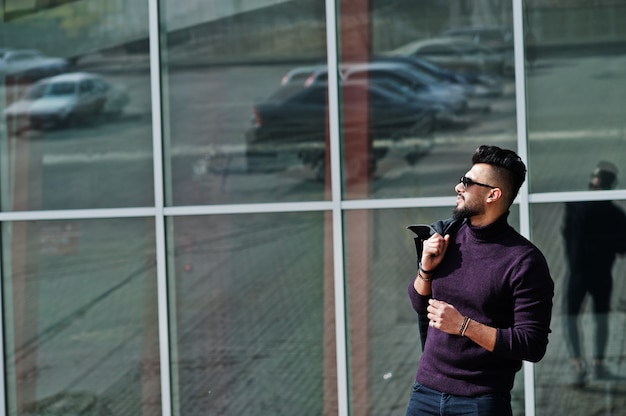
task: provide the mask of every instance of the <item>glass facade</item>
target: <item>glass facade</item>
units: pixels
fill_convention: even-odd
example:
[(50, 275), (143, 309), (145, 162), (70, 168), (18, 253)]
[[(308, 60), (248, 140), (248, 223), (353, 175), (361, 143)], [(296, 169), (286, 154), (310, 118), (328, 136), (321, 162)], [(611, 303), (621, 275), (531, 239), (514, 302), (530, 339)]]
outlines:
[(98, 414), (161, 414), (158, 314), (155, 271), (154, 222), (151, 218), (45, 221), (15, 221), (3, 223), (2, 233), (3, 259), (3, 317), (6, 400), (3, 414), (80, 414), (92, 408)]
[[(325, 214), (321, 212), (305, 213), (196, 216), (172, 218), (167, 225), (171, 235), (168, 264), (171, 321), (170, 338), (172, 371), (173, 415), (206, 414), (242, 414), (252, 407), (269, 414), (297, 413), (303, 408), (322, 415), (326, 401), (336, 402), (335, 389), (325, 387), (325, 377), (334, 380), (334, 360), (327, 359), (328, 347), (334, 352), (334, 329), (324, 325), (334, 313), (332, 283), (332, 274), (325, 272), (325, 257), (332, 248), (332, 239), (327, 238)], [(255, 387), (262, 387), (262, 393), (246, 394)]]
[[(236, 415), (256, 409), (258, 414), (404, 415), (420, 351), (416, 320), (405, 291), (415, 272), (415, 251), (408, 225), (447, 218), (455, 204), (454, 186), (471, 165), (471, 153), (483, 143), (517, 150), (528, 166), (528, 178), (511, 210), (510, 223), (543, 250), (556, 285), (552, 330), (547, 355), (538, 365), (527, 363), (517, 376), (512, 398), (514, 415), (611, 414), (623, 408), (623, 314), (626, 304), (622, 279), (626, 243), (621, 243), (621, 212), (626, 210), (626, 149), (621, 110), (625, 99), (624, 64), (626, 1), (471, 0), (385, 1), (246, 0), (218, 2), (158, 0), (143, 2), (80, 0), (5, 0), (0, 9), (0, 261), (2, 342), (0, 414)], [(615, 180), (601, 186), (593, 183), (598, 166), (614, 173)], [(577, 270), (590, 270), (582, 284)]]

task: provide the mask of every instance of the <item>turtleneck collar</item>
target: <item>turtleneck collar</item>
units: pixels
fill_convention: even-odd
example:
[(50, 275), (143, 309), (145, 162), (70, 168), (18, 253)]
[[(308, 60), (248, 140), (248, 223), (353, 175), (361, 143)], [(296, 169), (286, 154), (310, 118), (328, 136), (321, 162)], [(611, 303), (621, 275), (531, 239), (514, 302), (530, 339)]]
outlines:
[(508, 221), (509, 211), (508, 211), (492, 223), (485, 226), (472, 226), (470, 222), (467, 222), (472, 235), (476, 238), (480, 240), (489, 240), (494, 238), (508, 229), (509, 227)]

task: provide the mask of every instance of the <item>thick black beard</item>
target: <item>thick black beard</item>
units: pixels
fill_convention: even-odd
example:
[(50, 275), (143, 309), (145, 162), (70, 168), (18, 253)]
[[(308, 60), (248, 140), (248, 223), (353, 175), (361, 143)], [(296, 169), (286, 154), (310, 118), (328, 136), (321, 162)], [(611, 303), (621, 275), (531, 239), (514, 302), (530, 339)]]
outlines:
[(466, 207), (460, 208), (456, 207), (453, 211), (452, 215), (455, 220), (461, 220), (466, 218), (470, 218), (478, 213), (471, 209)]

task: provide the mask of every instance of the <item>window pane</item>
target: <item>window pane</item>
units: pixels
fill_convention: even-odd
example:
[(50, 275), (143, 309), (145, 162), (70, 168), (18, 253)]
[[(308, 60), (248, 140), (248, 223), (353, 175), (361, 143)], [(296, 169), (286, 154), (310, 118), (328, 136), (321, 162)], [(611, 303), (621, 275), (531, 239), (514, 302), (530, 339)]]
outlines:
[[(626, 101), (626, 80), (623, 76), (624, 58), (623, 49), (618, 46), (626, 33), (623, 23), (626, 13), (626, 2), (575, 2), (527, 2), (526, 38), (531, 44), (527, 54), (527, 75), (529, 154), (532, 165), (530, 186), (531, 192), (576, 191), (585, 189), (588, 175), (598, 161), (607, 160), (619, 166), (626, 165), (626, 149), (624, 145), (623, 108)], [(618, 185), (622, 190), (626, 181), (620, 181)]]
[[(353, 414), (373, 415), (390, 414), (403, 414), (408, 404), (412, 385), (422, 351), (420, 343), (417, 318), (407, 294), (408, 285), (413, 281), (417, 268), (414, 234), (405, 227), (412, 224), (430, 223), (451, 217), (452, 207), (418, 209), (359, 211), (350, 211), (345, 214), (347, 247), (346, 254), (349, 318), (350, 401)], [(523, 374), (519, 371), (512, 394), (512, 405), (516, 415), (524, 408)], [(514, 205), (508, 222), (518, 230), (519, 226), (518, 209)]]
[(2, 223), (3, 326), (5, 333), (5, 359), (8, 414), (82, 414), (89, 411), (95, 414), (134, 414), (161, 415), (159, 352), (153, 218), (117, 220), (47, 221)]
[[(0, 53), (0, 108), (5, 122), (0, 131), (0, 190), (1, 210), (8, 211), (123, 207), (153, 205), (153, 194), (151, 108), (148, 49), (148, 2), (116, 3), (78, 0), (69, 2), (9, 2), (2, 28), (2, 49)], [(78, 88), (79, 84), (86, 81), (83, 88)]]
[(261, 214), (174, 218), (169, 221), (172, 237), (170, 244), (171, 303), (174, 415), (245, 414), (256, 408), (260, 414), (302, 414), (337, 414), (337, 393), (332, 252), (332, 236), (330, 216), (323, 213), (302, 214)]
[[(381, 1), (340, 1), (339, 35), (343, 85), (341, 91), (344, 196), (348, 199), (398, 197), (444, 196), (451, 194), (456, 179), (466, 167), (473, 150), (483, 143), (516, 149), (515, 99), (513, 74), (512, 15), (510, 2), (453, 2), (428, 1), (416, 2), (407, 0), (392, 3)], [(384, 103), (371, 97), (380, 89), (384, 90)], [(483, 22), (475, 26), (470, 22)]]
[[(552, 332), (546, 356), (536, 367), (535, 381), (537, 401), (537, 415), (567, 414), (571, 416), (613, 413), (621, 406), (616, 383), (626, 380), (622, 365), (625, 341), (623, 335), (623, 314), (626, 304), (624, 279), (620, 278), (626, 271), (622, 256), (626, 249), (626, 220), (623, 213), (626, 209), (626, 201), (587, 201), (583, 202), (533, 205), (531, 214), (533, 240), (546, 255), (555, 284)], [(604, 371), (597, 371), (593, 364), (603, 357), (602, 363)], [(578, 365), (581, 361), (585, 363), (580, 372)], [(554, 399), (558, 391), (558, 400)]]
[[(327, 135), (326, 129), (327, 107), (325, 90), (307, 89), (309, 77), (326, 62), (325, 3), (313, 0), (291, 1), (266, 0), (242, 2), (221, 2), (217, 4), (187, 0), (163, 0), (165, 10), (166, 46), (164, 69), (165, 134), (167, 139), (166, 153), (168, 168), (167, 204), (174, 205), (274, 202), (325, 199), (324, 166)], [(318, 73), (316, 83), (324, 84), (325, 73)]]

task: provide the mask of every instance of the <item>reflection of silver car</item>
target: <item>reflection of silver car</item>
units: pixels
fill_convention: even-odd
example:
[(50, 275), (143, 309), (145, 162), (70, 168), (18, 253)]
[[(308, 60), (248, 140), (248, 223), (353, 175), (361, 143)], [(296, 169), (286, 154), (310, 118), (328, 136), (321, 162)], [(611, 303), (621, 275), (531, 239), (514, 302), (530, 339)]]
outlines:
[(498, 51), (513, 50), (513, 35), (511, 31), (501, 27), (493, 26), (463, 26), (448, 29), (442, 32), (441, 36), (448, 37), (459, 37), (477, 44), (486, 46)]
[(407, 65), (393, 62), (376, 62), (372, 63), (346, 65), (342, 70), (342, 78), (346, 81), (362, 80), (383, 85), (387, 88), (395, 91), (404, 90), (404, 95), (412, 96), (414, 101), (430, 107), (436, 111), (438, 121), (444, 124), (455, 124), (459, 122), (466, 123), (466, 119), (457, 117), (467, 112), (467, 100), (462, 88), (457, 85), (439, 82), (433, 77), (420, 71), (416, 71)]
[(321, 64), (320, 65), (296, 67), (288, 71), (281, 79), (281, 85), (285, 85), (291, 83), (298, 83), (302, 85), (309, 86), (314, 82), (323, 81), (327, 81), (328, 77), (326, 66), (327, 65)]
[(69, 70), (70, 66), (69, 61), (63, 58), (45, 56), (45, 55), (38, 51), (33, 49), (0, 49), (0, 75), (3, 75), (11, 80), (26, 80), (31, 81), (63, 73)]
[(485, 72), (504, 73), (506, 64), (505, 54), (494, 50), (485, 46), (481, 45), (455, 37), (447, 37), (445, 38), (435, 38), (411, 42), (390, 52), (390, 55), (411, 56), (419, 56), (427, 59), (441, 66), (452, 69), (476, 72)]
[(4, 113), (11, 128), (16, 129), (27, 127), (42, 128), (67, 126), (94, 118), (101, 115), (119, 115), (130, 100), (125, 90), (108, 82), (98, 75), (87, 73), (68, 73), (41, 80), (29, 88), (23, 98), (10, 105)]

